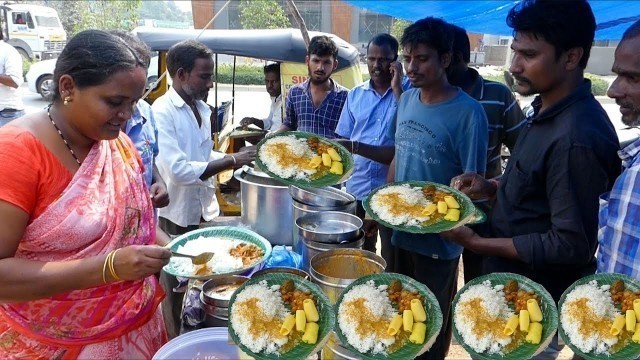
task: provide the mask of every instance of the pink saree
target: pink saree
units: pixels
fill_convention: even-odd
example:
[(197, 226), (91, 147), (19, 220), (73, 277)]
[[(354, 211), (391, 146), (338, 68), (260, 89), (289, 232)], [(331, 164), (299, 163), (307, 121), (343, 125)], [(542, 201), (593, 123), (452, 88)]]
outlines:
[[(138, 281), (122, 281), (84, 290), (77, 290), (49, 298), (19, 303), (0, 305), (0, 358), (150, 358), (167, 341), (164, 326), (158, 305), (165, 295), (154, 276)], [(74, 260), (108, 253), (114, 249), (136, 244), (153, 244), (155, 236), (155, 221), (149, 195), (141, 173), (141, 163), (129, 139), (121, 135), (117, 140), (97, 142), (61, 196), (27, 227), (15, 256), (41, 262)]]

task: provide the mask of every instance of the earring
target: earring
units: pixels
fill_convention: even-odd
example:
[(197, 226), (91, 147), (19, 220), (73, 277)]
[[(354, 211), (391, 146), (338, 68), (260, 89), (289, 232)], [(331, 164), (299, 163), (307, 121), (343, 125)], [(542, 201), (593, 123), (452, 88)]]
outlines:
[(71, 98), (70, 96), (66, 96), (63, 101), (63, 103), (65, 106), (69, 104), (70, 101), (71, 103)]

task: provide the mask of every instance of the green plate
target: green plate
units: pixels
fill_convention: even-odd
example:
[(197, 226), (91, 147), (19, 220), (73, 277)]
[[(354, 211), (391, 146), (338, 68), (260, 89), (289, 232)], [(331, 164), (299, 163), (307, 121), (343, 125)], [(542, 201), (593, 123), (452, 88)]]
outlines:
[[(560, 312), (565, 301), (567, 295), (579, 285), (585, 284), (593, 280), (597, 281), (598, 286), (606, 285), (610, 285), (616, 280), (624, 281), (625, 287), (635, 292), (640, 290), (640, 282), (626, 275), (611, 273), (601, 273), (588, 276), (578, 280), (569, 287), (562, 295), (558, 304), (558, 308)], [(586, 353), (583, 352), (570, 342), (569, 338), (563, 329), (560, 320), (559, 334), (564, 343), (568, 345), (575, 354), (585, 359), (636, 359), (640, 357), (640, 344), (629, 342), (625, 347), (610, 355)], [(615, 306), (619, 309), (621, 307)]]
[(389, 359), (412, 359), (426, 352), (433, 344), (442, 327), (443, 319), (441, 310), (434, 294), (424, 285), (407, 276), (395, 273), (380, 273), (362, 277), (347, 286), (340, 295), (334, 307), (337, 320), (339, 307), (343, 300), (344, 295), (348, 293), (353, 287), (367, 282), (372, 279), (376, 286), (383, 285), (389, 285), (392, 281), (397, 280), (401, 282), (404, 290), (416, 291), (422, 296), (425, 301), (425, 310), (427, 314), (427, 331), (424, 344), (416, 344), (408, 342), (403, 346), (392, 353), (386, 355), (367, 353), (360, 353), (356, 348), (349, 344), (346, 337), (341, 330), (338, 323), (336, 321), (335, 331), (342, 345), (348, 348), (351, 352), (361, 355), (363, 359), (374, 359), (378, 360)]
[[(367, 214), (380, 223), (396, 230), (412, 233), (438, 233), (449, 230), (464, 225), (481, 223), (486, 220), (486, 215), (479, 209), (474, 204), (466, 195), (459, 191), (448, 186), (437, 183), (422, 181), (404, 181), (400, 182), (395, 182), (386, 184), (375, 189), (367, 196), (363, 202), (363, 206)], [(371, 208), (371, 200), (374, 194), (383, 189), (392, 186), (402, 185), (407, 183), (412, 187), (423, 187), (429, 185), (435, 186), (438, 190), (451, 193), (454, 196), (461, 207), (460, 220), (456, 222), (444, 220), (425, 226), (421, 226), (393, 225), (381, 219)]]
[[(257, 167), (270, 175), (271, 177), (276, 178), (287, 184), (304, 187), (320, 187), (331, 186), (346, 182), (350, 177), (354, 170), (354, 162), (352, 154), (345, 148), (339, 144), (323, 137), (312, 133), (293, 131), (289, 131), (267, 137), (259, 142), (257, 146), (257, 156), (255, 162)], [(259, 156), (261, 147), (267, 141), (276, 137), (291, 136), (302, 139), (306, 139), (313, 137), (318, 138), (321, 142), (331, 146), (337, 151), (342, 159), (343, 167), (343, 175), (338, 175), (330, 173), (320, 178), (312, 180), (300, 180), (292, 178), (283, 178), (272, 172), (262, 161)]]
[[(261, 248), (263, 252), (263, 256), (259, 261), (252, 265), (244, 267), (240, 269), (232, 271), (207, 275), (195, 275), (182, 272), (172, 260), (162, 269), (167, 273), (172, 275), (186, 278), (203, 280), (210, 279), (223, 275), (229, 275), (240, 274), (255, 267), (260, 265), (268, 259), (271, 254), (272, 246), (266, 239), (254, 232), (245, 228), (228, 226), (222, 226), (218, 227), (212, 227), (200, 229), (189, 232), (177, 237), (166, 246), (176, 252), (179, 246), (184, 246), (187, 242), (198, 239), (200, 237), (213, 237), (212, 242), (215, 242), (219, 238), (240, 240), (254, 244)], [(215, 252), (215, 245), (212, 245), (212, 251)]]
[[(323, 347), (335, 325), (335, 318), (332, 307), (327, 297), (317, 285), (297, 275), (288, 273), (269, 273), (264, 275), (253, 277), (238, 288), (232, 296), (229, 302), (228, 320), (229, 324), (229, 334), (234, 343), (239, 346), (242, 351), (256, 359), (275, 359), (292, 360), (305, 359), (311, 355), (317, 353)], [(309, 291), (314, 295), (316, 306), (321, 319), (318, 321), (319, 329), (318, 338), (316, 344), (308, 344), (300, 342), (294, 347), (285, 353), (279, 355), (260, 353), (254, 353), (241, 343), (239, 338), (233, 329), (233, 320), (232, 311), (237, 295), (241, 293), (247, 286), (258, 283), (263, 280), (267, 282), (268, 286), (277, 285), (281, 285), (284, 281), (289, 280), (293, 281), (296, 290)], [(289, 309), (291, 308), (285, 302), (285, 306)]]
[[(476, 278), (465, 284), (463, 288), (458, 291), (453, 301), (451, 312), (451, 320), (453, 323), (453, 334), (455, 338), (474, 359), (529, 359), (543, 350), (548, 346), (556, 332), (558, 321), (558, 312), (553, 298), (543, 286), (521, 275), (510, 273), (493, 273)], [(536, 293), (540, 297), (541, 301), (540, 307), (543, 314), (543, 318), (542, 323), (543, 327), (540, 345), (536, 345), (524, 342), (514, 350), (503, 356), (498, 354), (477, 353), (469, 346), (465, 343), (456, 326), (454, 319), (455, 312), (460, 296), (471, 286), (480, 284), (486, 280), (490, 280), (492, 286), (501, 285), (505, 285), (508, 280), (515, 280), (519, 283), (519, 288)]]

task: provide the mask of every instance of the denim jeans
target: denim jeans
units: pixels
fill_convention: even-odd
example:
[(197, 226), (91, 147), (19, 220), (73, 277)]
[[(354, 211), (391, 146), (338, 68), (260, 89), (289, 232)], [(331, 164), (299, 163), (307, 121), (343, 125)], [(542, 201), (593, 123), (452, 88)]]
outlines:
[(7, 110), (3, 110), (1, 111), (0, 112), (0, 127), (1, 127), (7, 124), (11, 121), (25, 115), (25, 111), (23, 110), (13, 111), (12, 109), (11, 111)]

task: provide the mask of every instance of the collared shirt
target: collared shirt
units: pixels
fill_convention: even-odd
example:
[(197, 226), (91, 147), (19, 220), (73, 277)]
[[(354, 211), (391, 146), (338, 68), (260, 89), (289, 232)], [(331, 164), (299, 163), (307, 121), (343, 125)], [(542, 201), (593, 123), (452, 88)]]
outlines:
[(310, 81), (308, 80), (301, 84), (292, 87), (290, 90), (286, 100), (286, 118), (283, 124), (291, 129), (301, 131), (312, 133), (331, 139), (336, 137), (335, 131), (342, 109), (347, 97), (348, 90), (330, 78), (332, 89), (317, 109), (314, 105), (310, 91)]
[(130, 138), (136, 147), (141, 157), (144, 168), (144, 176), (148, 188), (152, 183), (154, 161), (159, 152), (157, 143), (158, 131), (151, 107), (145, 100), (139, 100), (136, 105), (133, 112), (132, 117), (127, 123), (125, 128), (125, 132)]
[(502, 144), (506, 145), (510, 151), (513, 151), (516, 141), (521, 130), (527, 122), (512, 92), (505, 85), (498, 82), (490, 81), (483, 79), (475, 69), (468, 68), (474, 80), (469, 95), (478, 101), (483, 107), (487, 115), (489, 136), (487, 160), (487, 165), (485, 177), (489, 179), (499, 178), (502, 174), (501, 155)]
[(519, 137), (500, 184), (491, 219), (493, 235), (500, 238), (511, 238), (521, 261), (492, 257), (485, 258), (485, 272), (507, 271), (522, 274), (543, 285), (557, 301), (564, 290), (576, 280), (595, 271), (594, 256), (597, 244), (598, 218), (598, 196), (609, 190), (620, 172), (620, 160), (616, 154), (619, 147), (616, 133), (604, 110), (591, 93), (591, 82), (586, 80), (573, 92), (540, 114), (541, 102), (538, 97), (534, 102), (534, 117), (530, 118)]
[(600, 198), (599, 229), (598, 237), (599, 245), (597, 258), (598, 272), (626, 274), (640, 280), (640, 139), (636, 141), (618, 152), (622, 162), (624, 170), (615, 182), (611, 192), (603, 194)]
[(10, 76), (18, 86), (18, 88), (14, 88), (0, 83), (0, 111), (6, 109), (23, 110), (24, 106), (20, 95), (19, 88), (24, 82), (23, 76), (22, 57), (14, 47), (1, 40), (0, 41), (0, 74)]
[(224, 154), (213, 152), (213, 143), (210, 118), (211, 111), (208, 105), (202, 101), (194, 102), (203, 122), (199, 126), (192, 110), (174, 89), (170, 88), (167, 93), (156, 100), (152, 106), (153, 112), (158, 128), (158, 142), (160, 150), (157, 159), (157, 167), (166, 184), (171, 201), (168, 206), (159, 209), (159, 215), (182, 227), (190, 225), (199, 225), (201, 216), (207, 222), (219, 215), (219, 207), (215, 195), (215, 176), (203, 181), (200, 177), (206, 169), (210, 161), (223, 158)]
[[(348, 94), (335, 132), (339, 136), (371, 145), (384, 146), (391, 146), (395, 144), (394, 139), (388, 135), (388, 129), (392, 122), (397, 110), (397, 103), (391, 86), (382, 96), (373, 88), (370, 80), (351, 89)], [(353, 175), (347, 183), (347, 191), (355, 196), (358, 200), (362, 200), (374, 189), (385, 183), (389, 167), (358, 155), (354, 155), (354, 170)]]
[(282, 105), (282, 93), (276, 97), (271, 97), (271, 101), (270, 112), (267, 118), (263, 119), (264, 126), (264, 130), (273, 131), (277, 130), (281, 127), (282, 123), (283, 112)]

